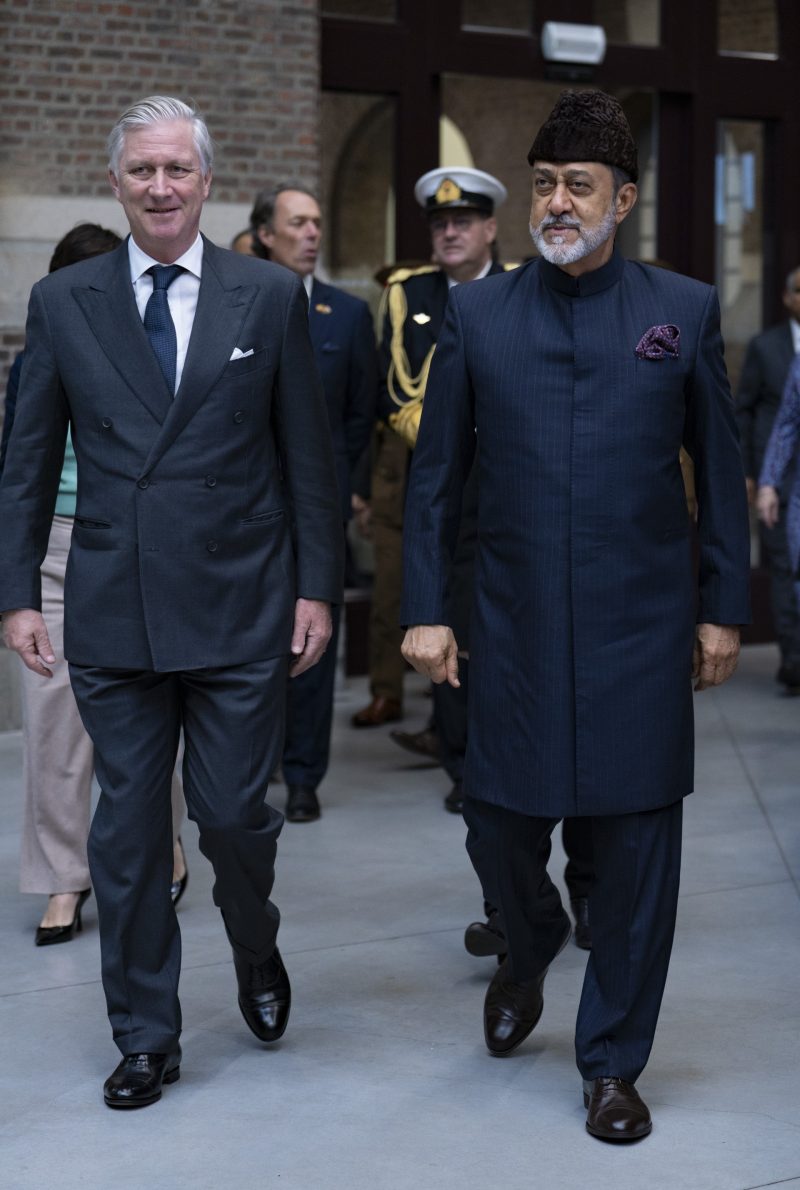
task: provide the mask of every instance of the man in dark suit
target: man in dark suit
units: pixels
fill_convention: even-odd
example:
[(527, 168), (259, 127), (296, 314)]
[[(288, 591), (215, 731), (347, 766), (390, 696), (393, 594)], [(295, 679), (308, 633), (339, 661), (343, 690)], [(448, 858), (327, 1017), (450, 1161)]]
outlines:
[[(322, 237), (320, 206), (312, 193), (297, 183), (283, 183), (258, 195), (251, 214), (252, 234), (272, 261), (293, 271), (302, 279), (309, 301), (309, 331), (325, 395), (337, 469), (342, 522), (345, 527), (352, 514), (352, 474), (368, 446), (375, 417), (377, 373), (373, 323), (367, 303), (313, 277)], [(281, 767), (287, 787), (286, 820), (293, 822), (313, 821), (321, 816), (317, 789), (328, 770), (340, 611), (338, 603), (332, 607), (333, 632), (327, 649), (319, 664), (288, 684), (286, 737)]]
[[(790, 364), (800, 349), (800, 268), (796, 268), (786, 279), (783, 302), (790, 317), (786, 321), (755, 336), (748, 345), (736, 398), (737, 414), (749, 499), (753, 502), (767, 444), (781, 400)], [(800, 694), (800, 616), (795, 591), (796, 578), (792, 569), (786, 535), (787, 507), (784, 495), (777, 522), (771, 527), (760, 521), (759, 529), (764, 558), (771, 574), (772, 613), (780, 651), (780, 665), (776, 678), (789, 694)], [(791, 491), (793, 476), (789, 476), (782, 489), (785, 494)]]
[[(509, 954), (488, 986), (483, 1026), (490, 1053), (506, 1056), (525, 1039), (540, 1019), (545, 972), (570, 935), (569, 918), (546, 871), (552, 829), (564, 815), (590, 818), (596, 875), (588, 895), (592, 942), (575, 1033), (589, 1132), (603, 1139), (636, 1140), (650, 1133), (651, 1118), (634, 1085), (649, 1056), (669, 963), (679, 884), (682, 798), (693, 788), (691, 670), (699, 690), (725, 680), (735, 668), (740, 624), (748, 619), (749, 535), (744, 482), (713, 288), (663, 270), (625, 261), (614, 249), (615, 230), (636, 202), (637, 151), (620, 104), (600, 91), (563, 94), (532, 145), (533, 186), (531, 233), (542, 257), (516, 270), (452, 292), (434, 357), (410, 482), (405, 525), (404, 656), (434, 681), (458, 684), (458, 643), (447, 621), (447, 585), (463, 486), (474, 462), (478, 469), (478, 530), (470, 645), (470, 708), (464, 783), (468, 851), (487, 894), (499, 910)], [(695, 462), (700, 560), (697, 592), (679, 453), (682, 442)]]
[(281, 815), (264, 801), (270, 775), (280, 760), (287, 669), (300, 674), (319, 658), (330, 636), (330, 605), (341, 598), (341, 524), (330, 438), (307, 328), (307, 305), (301, 282), (280, 268), (216, 248), (199, 234), (201, 211), (211, 185), (212, 146), (206, 126), (190, 107), (171, 97), (151, 96), (125, 111), (109, 136), (109, 181), (127, 216), (132, 235), (116, 251), (50, 275), (32, 289), (20, 394), (0, 496), (4, 541), (0, 573), (0, 604), (6, 641), (32, 670), (49, 677), (55, 658), (40, 614), (40, 574), (69, 425), (78, 467), (78, 499), (65, 590), (65, 652), (81, 716), (92, 739), (101, 796), (89, 839), (90, 868), (99, 911), (104, 989), (115, 1041), (124, 1057), (103, 1088), (109, 1107), (138, 1107), (155, 1101), (180, 1072), (179, 931), (169, 891), (172, 858), (169, 789), (181, 728), (186, 742), (183, 772), (188, 811), (199, 827), (201, 849), (215, 867), (214, 897), (232, 945), (240, 1008), (249, 1027), (263, 1042), (280, 1038), (288, 1020), (291, 987), (275, 943), (280, 915), (270, 898)]

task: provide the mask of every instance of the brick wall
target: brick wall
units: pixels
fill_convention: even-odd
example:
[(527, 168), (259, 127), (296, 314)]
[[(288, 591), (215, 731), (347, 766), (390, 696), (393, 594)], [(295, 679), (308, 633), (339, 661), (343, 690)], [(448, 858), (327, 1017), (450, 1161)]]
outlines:
[(3, 114), (2, 191), (15, 194), (106, 195), (104, 140), (119, 112), (134, 100), (153, 92), (190, 96), (206, 116), (220, 155), (214, 193), (222, 201), (248, 201), (266, 174), (289, 173), (317, 182), (318, 7), (316, 0), (250, 0), (173, 0), (168, 4), (153, 0), (105, 0), (5, 0), (2, 22), (6, 52), (0, 60), (0, 109)]
[(124, 107), (147, 94), (161, 92), (192, 100), (206, 117), (216, 148), (215, 177), (207, 212), (220, 232), (211, 236), (223, 244), (242, 226), (256, 190), (277, 177), (293, 176), (317, 187), (319, 180), (318, 107), (319, 85), (319, 4), (314, 0), (120, 0), (3, 0), (0, 26), (0, 268), (5, 281), (0, 299), (0, 394), (4, 393), (7, 365), (21, 341), (29, 287), (45, 272), (53, 244), (75, 223), (89, 219), (125, 231), (121, 209), (107, 196), (105, 141), (111, 126)]

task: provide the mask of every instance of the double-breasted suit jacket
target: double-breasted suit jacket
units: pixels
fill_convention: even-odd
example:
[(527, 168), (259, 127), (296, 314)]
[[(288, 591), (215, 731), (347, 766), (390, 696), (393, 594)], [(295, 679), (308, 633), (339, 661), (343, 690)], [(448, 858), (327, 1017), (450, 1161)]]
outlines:
[[(446, 623), (447, 574), (455, 542), (462, 487), (476, 456), (478, 471), (478, 538), (470, 646), (470, 712), (464, 793), (526, 814), (554, 817), (625, 813), (668, 805), (693, 789), (693, 731), (690, 675), (695, 620), (734, 625), (748, 620), (749, 538), (744, 480), (719, 330), (717, 297), (711, 288), (682, 276), (624, 260), (616, 253), (605, 266), (576, 279), (543, 260), (453, 291), (432, 367), (406, 507), (403, 623)], [(698, 494), (700, 553), (699, 596), (693, 576), (688, 518), (679, 460), (682, 442), (694, 460)], [(636, 347), (649, 328), (666, 324), (679, 328), (679, 348), (659, 359), (640, 358)]]
[(375, 420), (377, 373), (374, 330), (369, 308), (365, 302), (339, 289), (314, 279), (309, 304), (309, 330), (326, 401), (333, 443), (343, 522), (351, 517), (351, 477), (369, 443)]
[(33, 287), (21, 390), (0, 499), (4, 551), (0, 568), (0, 608), (40, 607), (39, 567), (45, 552), (68, 424), (78, 463), (77, 507), (65, 591), (65, 655), (77, 665), (164, 671), (234, 665), (289, 653), (295, 596), (332, 601), (341, 599), (341, 521), (328, 422), (308, 334), (306, 296), (300, 280), (279, 267), (219, 249), (204, 239), (202, 274), (193, 327), (180, 385), (172, 399), (135, 306), (126, 243), (114, 252), (53, 273)]

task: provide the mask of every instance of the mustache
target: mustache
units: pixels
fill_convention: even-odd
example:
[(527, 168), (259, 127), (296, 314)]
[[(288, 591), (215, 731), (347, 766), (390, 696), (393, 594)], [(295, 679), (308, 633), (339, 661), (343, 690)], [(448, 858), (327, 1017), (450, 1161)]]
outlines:
[(538, 226), (538, 231), (543, 231), (552, 226), (557, 226), (567, 229), (573, 229), (578, 231), (582, 228), (580, 222), (575, 220), (552, 216), (546, 216)]

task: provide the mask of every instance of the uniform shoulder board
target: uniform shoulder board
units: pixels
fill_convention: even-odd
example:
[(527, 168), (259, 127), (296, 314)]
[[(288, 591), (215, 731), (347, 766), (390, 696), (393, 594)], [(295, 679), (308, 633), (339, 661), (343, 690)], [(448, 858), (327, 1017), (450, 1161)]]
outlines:
[(421, 275), (440, 272), (440, 266), (436, 265), (425, 265), (412, 268), (402, 267), (395, 270), (388, 276), (385, 283), (387, 287), (395, 283), (407, 281), (410, 277)]

